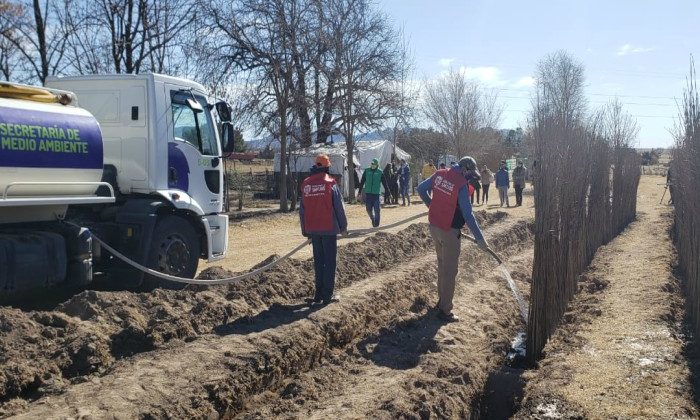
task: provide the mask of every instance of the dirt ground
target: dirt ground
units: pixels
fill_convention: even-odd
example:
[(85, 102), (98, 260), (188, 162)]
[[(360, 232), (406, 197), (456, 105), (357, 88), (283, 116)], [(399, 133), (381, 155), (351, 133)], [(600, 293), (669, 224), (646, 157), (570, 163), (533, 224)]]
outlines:
[[(434, 305), (434, 256), (427, 226), (421, 223), (401, 227), (396, 233), (379, 233), (367, 240), (345, 243), (339, 253), (337, 285), (342, 301), (321, 310), (309, 309), (302, 301), (313, 293), (313, 269), (311, 260), (294, 258), (255, 278), (231, 286), (142, 292), (87, 290), (44, 312), (0, 307), (0, 417), (18, 415), (30, 418), (50, 418), (89, 415), (100, 418), (110, 413), (121, 413), (126, 417), (149, 415), (156, 417), (203, 417), (239, 413), (256, 394), (276, 389), (285, 378), (302, 373), (335, 356), (411, 314), (427, 315), (428, 307)], [(233, 226), (233, 231), (244, 230), (254, 246), (246, 265), (259, 264), (274, 257), (275, 250), (286, 251), (276, 239), (268, 243), (260, 240), (263, 232), (295, 244), (300, 239), (296, 215), (273, 215), (261, 220), (250, 220), (246, 230)], [(531, 217), (531, 205), (518, 209), (480, 211), (477, 215), (496, 248), (505, 252), (527, 246), (530, 231), (518, 213)], [(421, 204), (409, 207), (385, 209), (385, 223), (425, 210)], [(358, 227), (369, 226), (363, 207), (349, 206), (350, 221)], [(219, 277), (232, 274), (223, 267), (210, 267), (202, 272), (201, 277)], [(506, 345), (513, 323), (493, 327), (504, 332), (491, 334)], [(502, 283), (498, 294), (487, 304), (499, 308), (506, 297)], [(233, 261), (239, 256), (232, 252), (228, 258)], [(477, 264), (488, 264), (482, 255)], [(472, 255), (469, 265), (477, 263)]]
[[(87, 373), (63, 369), (65, 377), (48, 372), (36, 378), (37, 368), (26, 377), (46, 383), (5, 402), (5, 414), (18, 414), (26, 419), (89, 415), (99, 418), (117, 412), (126, 417), (148, 416), (161, 417), (205, 417), (213, 415), (234, 415), (246, 406), (248, 398), (279, 386), (285, 378), (311, 369), (321, 361), (333, 359), (337, 351), (343, 352), (409, 313), (425, 314), (427, 308), (434, 305), (433, 284), (435, 269), (427, 228), (425, 224), (412, 226), (398, 235), (380, 234), (370, 243), (349, 244), (338, 270), (350, 273), (340, 280), (340, 303), (319, 309), (309, 309), (296, 300), (278, 296), (309, 281), (312, 270), (307, 261), (295, 271), (293, 262), (285, 270), (288, 278), (304, 272), (307, 277), (274, 287), (278, 303), (262, 304), (250, 314), (235, 313), (236, 293), (216, 291), (159, 291), (147, 295), (155, 300), (135, 309), (132, 319), (144, 309), (154, 312), (141, 315), (143, 335), (153, 336), (148, 326), (181, 325), (186, 333), (183, 339), (149, 341), (143, 352), (116, 357), (111, 352), (115, 343), (101, 342), (96, 330), (119, 318), (110, 308), (134, 305), (134, 300), (119, 300), (124, 294), (100, 293), (102, 299), (88, 291), (77, 297), (92, 303), (76, 313), (86, 321), (65, 315), (67, 304), (51, 315), (70, 319), (68, 325), (44, 325), (35, 321), (46, 314), (33, 313), (16, 325), (38, 328), (40, 337), (47, 335), (44, 330), (62, 330), (61, 338), (91, 323), (97, 338), (66, 357), (97, 349), (86, 360)], [(457, 311), (476, 319), (485, 311), (498, 314), (499, 322), (485, 319), (472, 325), (465, 323), (461, 326), (478, 332), (486, 357), (475, 368), (476, 374), (488, 369), (488, 362), (496, 364), (517, 324), (515, 303), (508, 304), (508, 290), (490, 275), (483, 280), (486, 290), (475, 289), (469, 309)], [(513, 249), (527, 248), (531, 232), (526, 223), (493, 217), (483, 221), (494, 248), (507, 254)], [(438, 366), (436, 375), (444, 381), (470, 381), (457, 362), (467, 357), (472, 346), (466, 345), (447, 367)], [(220, 304), (225, 312), (210, 327), (210, 333), (201, 335), (187, 324), (202, 311), (216, 309)], [(465, 253), (465, 264), (486, 266), (488, 262), (472, 247), (472, 253)], [(33, 357), (4, 372), (6, 377), (36, 362), (41, 357)], [(213, 307), (199, 303), (192, 306), (187, 295), (195, 295), (194, 300), (221, 300)], [(131, 333), (103, 334), (109, 339), (131, 337)], [(468, 396), (455, 403), (452, 410), (459, 410)], [(90, 371), (100, 359), (106, 368)], [(383, 269), (387, 260), (395, 262), (391, 270)], [(91, 305), (96, 301), (109, 301), (112, 305)], [(18, 352), (10, 360), (19, 361), (22, 355)], [(479, 381), (475, 379), (474, 391), (479, 389)], [(428, 324), (437, 325), (431, 315)], [(108, 364), (109, 355), (117, 359)], [(302, 295), (309, 295), (308, 285)]]
[(545, 348), (545, 356), (539, 368), (524, 374), (527, 381), (524, 404), (517, 418), (698, 418), (699, 412), (693, 400), (694, 360), (688, 339), (683, 329), (684, 307), (679, 281), (674, 275), (675, 255), (669, 232), (672, 221), (672, 207), (658, 204), (663, 190), (661, 177), (643, 177), (638, 194), (638, 218), (620, 235), (598, 251), (591, 266), (582, 278), (581, 289), (565, 317), (565, 321)]
[[(256, 277), (233, 285), (144, 292), (86, 290), (45, 312), (0, 307), (0, 417), (35, 418), (365, 418), (506, 418), (514, 414), (518, 418), (693, 418), (699, 415), (693, 400), (694, 361), (683, 325), (684, 309), (678, 278), (673, 277), (674, 254), (668, 234), (671, 208), (659, 205), (659, 178), (645, 176), (639, 189), (639, 219), (601, 251), (580, 281), (580, 290), (563, 323), (545, 349), (545, 356), (536, 370), (523, 371), (506, 365), (513, 341), (525, 328), (516, 304), (496, 264), (466, 240), (463, 245), (455, 306), (460, 323), (446, 324), (436, 318), (435, 254), (426, 223), (415, 223), (342, 244), (338, 256), (337, 304), (310, 307), (303, 301), (313, 293), (313, 267), (308, 252)], [(275, 214), (234, 223), (231, 228), (231, 252), (224, 262), (203, 268), (201, 278), (223, 277), (262, 264), (301, 242), (296, 214)], [(505, 261), (518, 288), (528, 297), (532, 263), (532, 195), (526, 194), (524, 207), (503, 209), (486, 205), (475, 210), (489, 242)], [(381, 215), (385, 224), (425, 211), (414, 197), (414, 206), (385, 208)], [(348, 206), (351, 229), (370, 227), (363, 205)]]

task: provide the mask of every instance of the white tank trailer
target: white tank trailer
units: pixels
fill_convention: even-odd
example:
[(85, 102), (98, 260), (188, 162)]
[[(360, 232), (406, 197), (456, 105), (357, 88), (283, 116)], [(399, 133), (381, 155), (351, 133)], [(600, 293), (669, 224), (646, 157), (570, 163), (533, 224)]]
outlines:
[(234, 141), (229, 108), (223, 101), (215, 102), (200, 84), (188, 80), (153, 74), (140, 75), (92, 76), (53, 79), (46, 83), (54, 89), (0, 83), (0, 301), (17, 299), (26, 294), (57, 285), (82, 286), (92, 281), (94, 269), (105, 272), (124, 282), (126, 287), (145, 286), (178, 287), (171, 283), (165, 284), (134, 271), (101, 249), (91, 238), (95, 234), (135, 261), (165, 273), (187, 277), (194, 277), (200, 257), (212, 261), (224, 257), (228, 242), (228, 218), (224, 213), (224, 168), (222, 154), (230, 151)]

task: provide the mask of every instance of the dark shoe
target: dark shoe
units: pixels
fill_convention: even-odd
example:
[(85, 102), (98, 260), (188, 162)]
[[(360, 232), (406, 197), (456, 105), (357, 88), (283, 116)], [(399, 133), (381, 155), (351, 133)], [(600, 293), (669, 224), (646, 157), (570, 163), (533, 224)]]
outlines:
[(337, 296), (333, 296), (332, 298), (326, 299), (321, 302), (322, 305), (327, 305), (331, 303), (334, 303), (339, 302), (339, 298)]
[(310, 306), (315, 305), (313, 304), (318, 304), (322, 303), (322, 300), (323, 299), (314, 297), (315, 298), (309, 298), (305, 299), (305, 302)]
[(451, 312), (448, 314), (442, 311), (439, 311), (437, 317), (441, 320), (447, 322), (459, 322), (459, 317), (455, 315)]

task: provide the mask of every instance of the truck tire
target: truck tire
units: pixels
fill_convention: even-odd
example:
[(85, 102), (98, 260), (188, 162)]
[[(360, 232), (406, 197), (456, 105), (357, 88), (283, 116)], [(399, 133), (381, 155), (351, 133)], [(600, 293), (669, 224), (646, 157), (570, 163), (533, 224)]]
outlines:
[[(180, 277), (193, 278), (197, 270), (200, 253), (200, 241), (197, 233), (189, 221), (181, 217), (168, 215), (157, 222), (153, 235), (148, 260), (148, 266), (158, 271)], [(148, 290), (157, 287), (172, 289), (182, 289), (186, 284), (167, 281), (154, 276), (146, 275), (144, 279), (144, 285)]]

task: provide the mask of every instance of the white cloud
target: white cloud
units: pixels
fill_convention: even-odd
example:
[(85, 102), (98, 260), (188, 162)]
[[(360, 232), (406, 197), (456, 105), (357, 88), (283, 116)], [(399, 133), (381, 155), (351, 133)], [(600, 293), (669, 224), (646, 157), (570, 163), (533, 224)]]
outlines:
[[(507, 77), (499, 67), (493, 66), (479, 66), (475, 67), (461, 66), (456, 70), (463, 78), (475, 81), (487, 88), (496, 88), (500, 89), (515, 88), (529, 88), (535, 85), (535, 80), (533, 76), (529, 75), (515, 79)], [(444, 69), (432, 78), (423, 82), (429, 84), (440, 78), (447, 76), (452, 71), (456, 71), (453, 69)]]
[(455, 60), (455, 58), (441, 58), (438, 62), (441, 67), (449, 67)]
[(466, 79), (475, 79), (487, 85), (500, 86), (508, 83), (506, 81), (501, 79), (501, 71), (498, 67), (490, 66), (485, 67), (462, 67), (458, 70)]
[(523, 88), (524, 87), (531, 87), (535, 84), (535, 80), (534, 77), (530, 76), (525, 76), (516, 81), (513, 85), (515, 87)]
[(617, 56), (623, 56), (631, 54), (651, 52), (656, 48), (652, 47), (647, 47), (635, 46), (631, 44), (625, 44), (620, 47), (616, 53)]

